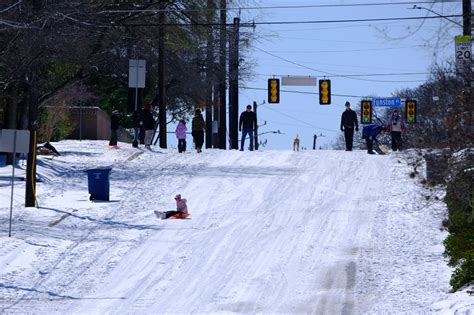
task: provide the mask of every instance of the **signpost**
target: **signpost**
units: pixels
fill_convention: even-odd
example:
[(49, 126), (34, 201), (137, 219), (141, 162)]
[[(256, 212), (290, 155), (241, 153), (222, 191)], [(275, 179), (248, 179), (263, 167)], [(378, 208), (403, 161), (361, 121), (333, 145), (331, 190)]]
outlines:
[(374, 98), (373, 101), (373, 106), (386, 107), (400, 107), (401, 105), (401, 99), (399, 98)]
[(10, 208), (9, 231), (9, 237), (11, 237), (12, 215), (13, 196), (14, 190), (14, 179), (16, 163), (16, 153), (29, 153), (30, 132), (27, 130), (1, 129), (0, 132), (0, 152), (13, 153), (12, 175), (11, 184), (11, 199)]
[(135, 111), (137, 110), (138, 94), (138, 88), (144, 88), (145, 86), (146, 63), (146, 60), (136, 59), (129, 59), (129, 88), (135, 88)]
[(459, 72), (467, 72), (471, 66), (472, 51), (472, 47), (471, 36), (467, 35), (460, 35), (455, 37), (455, 51), (456, 65)]

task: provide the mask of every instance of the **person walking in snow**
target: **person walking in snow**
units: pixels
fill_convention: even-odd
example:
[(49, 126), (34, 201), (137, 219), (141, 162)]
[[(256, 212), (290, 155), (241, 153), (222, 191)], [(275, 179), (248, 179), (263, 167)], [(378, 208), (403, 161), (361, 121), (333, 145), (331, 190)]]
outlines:
[(248, 133), (250, 140), (250, 151), (253, 151), (254, 137), (254, 131), (257, 126), (256, 114), (252, 110), (252, 109), (251, 105), (247, 105), (246, 110), (247, 111), (242, 112), (240, 116), (239, 123), (239, 131), (241, 131), (242, 132), (241, 143), (240, 151), (244, 151), (244, 146), (245, 140)]
[(145, 104), (143, 108), (142, 117), (142, 121), (145, 132), (145, 148), (150, 149), (151, 149), (151, 144), (153, 139), (155, 125), (155, 121), (151, 112), (151, 104)]
[(346, 145), (346, 151), (352, 151), (353, 143), (354, 127), (355, 125), (355, 131), (358, 131), (358, 124), (357, 115), (355, 111), (351, 110), (349, 101), (346, 101), (345, 106), (345, 111), (342, 113), (341, 120), (340, 128), (344, 133)]
[(183, 198), (182, 198), (180, 194), (177, 194), (174, 199), (175, 199), (176, 203), (176, 211), (165, 211), (167, 212), (154, 211), (155, 215), (159, 218), (164, 219), (170, 218), (171, 216), (175, 216), (177, 215), (185, 217), (189, 214), (187, 206), (187, 200)]
[(384, 133), (386, 130), (386, 128), (382, 126), (373, 124), (372, 124), (365, 126), (362, 131), (362, 138), (365, 139), (367, 147), (367, 153), (370, 154), (375, 154), (375, 152), (373, 152), (373, 146), (375, 141), (378, 144), (377, 136), (381, 133)]
[(110, 125), (110, 137), (109, 146), (117, 146), (118, 136), (117, 131), (119, 127), (119, 118), (118, 114), (119, 114), (118, 110), (113, 109), (110, 120), (111, 124)]
[(402, 133), (406, 128), (405, 123), (403, 119), (401, 115), (400, 116), (397, 109), (395, 109), (392, 114), (387, 124), (387, 132), (390, 132), (391, 136), (391, 145), (392, 151), (399, 151), (401, 150), (402, 142)]
[(195, 114), (195, 115), (192, 120), (192, 133), (193, 139), (197, 153), (201, 153), (202, 152), (202, 148), (204, 141), (204, 131), (206, 128), (205, 122), (200, 110), (201, 109), (196, 109)]
[(132, 125), (134, 132), (132, 146), (138, 149), (140, 129), (142, 123), (140, 114), (138, 110), (136, 110), (128, 117), (130, 117), (132, 121)]
[(181, 119), (178, 124), (175, 131), (176, 136), (178, 140), (178, 152), (181, 153), (186, 151), (186, 135), (187, 129), (185, 121), (182, 119)]

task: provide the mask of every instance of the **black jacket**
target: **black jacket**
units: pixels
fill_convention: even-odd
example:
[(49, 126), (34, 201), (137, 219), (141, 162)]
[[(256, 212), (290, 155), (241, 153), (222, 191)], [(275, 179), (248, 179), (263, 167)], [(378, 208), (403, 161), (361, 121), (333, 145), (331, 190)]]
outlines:
[(202, 114), (198, 114), (200, 115), (195, 115), (192, 120), (192, 132), (203, 131), (206, 129), (206, 125), (203, 117)]
[(154, 130), (155, 126), (155, 121), (152, 114), (150, 110), (144, 110), (143, 112), (143, 116), (142, 118), (144, 130)]
[(110, 119), (111, 123), (110, 128), (113, 130), (117, 130), (119, 127), (119, 118), (117, 114), (112, 114), (111, 117), (111, 121)]
[(131, 116), (131, 117), (133, 128), (140, 128), (141, 122), (141, 116), (139, 112), (138, 111), (134, 111)]
[(255, 113), (252, 111), (245, 111), (241, 113), (239, 123), (239, 129), (246, 128), (255, 129), (257, 122)]
[(341, 129), (346, 128), (354, 128), (354, 124), (357, 130), (358, 128), (358, 124), (357, 115), (355, 111), (348, 109), (350, 110), (346, 110), (342, 113), (341, 120)]

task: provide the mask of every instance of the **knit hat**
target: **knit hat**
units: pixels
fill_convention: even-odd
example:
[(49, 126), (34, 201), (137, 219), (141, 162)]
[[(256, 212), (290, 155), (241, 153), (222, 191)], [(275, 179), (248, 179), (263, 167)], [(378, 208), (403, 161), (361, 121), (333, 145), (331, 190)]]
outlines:
[(179, 194), (178, 194), (173, 198), (176, 199), (181, 199), (181, 195)]

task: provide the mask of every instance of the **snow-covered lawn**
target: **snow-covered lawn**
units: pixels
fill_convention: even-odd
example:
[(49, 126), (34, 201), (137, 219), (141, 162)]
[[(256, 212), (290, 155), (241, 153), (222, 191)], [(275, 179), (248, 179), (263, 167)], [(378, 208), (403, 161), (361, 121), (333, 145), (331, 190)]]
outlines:
[[(442, 196), (443, 191), (423, 189), (418, 178), (409, 178), (411, 170), (406, 161), (407, 153), (373, 157), (362, 151), (278, 151), (248, 152), (209, 150), (179, 154), (174, 150), (146, 151), (140, 155), (124, 143), (121, 150), (108, 150), (105, 141), (64, 141), (53, 145), (63, 154), (59, 157), (39, 157), (37, 191), (40, 208), (23, 208), (25, 181), (15, 181), (12, 238), (8, 237), (10, 202), (9, 167), (0, 168), (0, 308), (3, 313), (77, 314), (132, 313), (313, 313), (317, 314), (454, 313), (472, 314), (474, 299), (463, 292), (448, 294), (450, 271), (442, 255), (445, 232), (440, 227), (447, 208), (434, 196)], [(111, 165), (111, 202), (91, 202), (88, 198), (86, 169)], [(175, 207), (173, 196), (178, 193), (187, 199), (191, 220), (157, 220), (153, 214), (153, 210), (171, 210)], [(24, 176), (24, 168), (21, 164), (15, 175)]]

